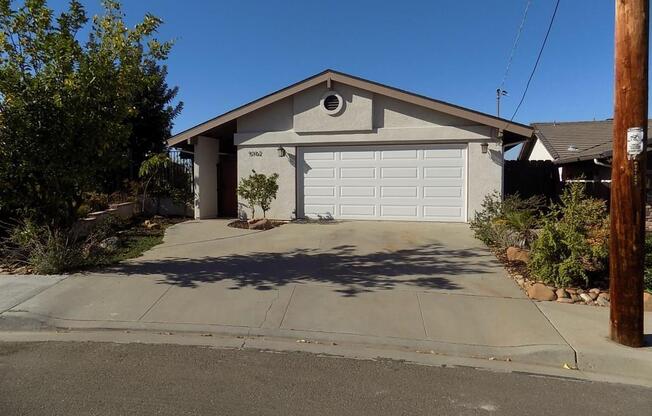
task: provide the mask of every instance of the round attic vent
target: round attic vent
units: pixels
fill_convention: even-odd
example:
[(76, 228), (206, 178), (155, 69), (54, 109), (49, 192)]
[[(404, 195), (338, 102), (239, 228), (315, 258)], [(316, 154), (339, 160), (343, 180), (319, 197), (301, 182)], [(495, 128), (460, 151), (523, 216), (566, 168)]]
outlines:
[(332, 115), (336, 115), (342, 110), (344, 102), (340, 94), (333, 91), (327, 91), (324, 95), (321, 100), (321, 107), (327, 114)]

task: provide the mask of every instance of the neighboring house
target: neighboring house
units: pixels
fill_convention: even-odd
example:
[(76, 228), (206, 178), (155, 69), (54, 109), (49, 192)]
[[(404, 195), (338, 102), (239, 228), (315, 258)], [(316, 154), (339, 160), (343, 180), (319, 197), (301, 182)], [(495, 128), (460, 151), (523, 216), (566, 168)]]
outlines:
[(250, 212), (236, 195), (237, 182), (253, 172), (279, 174), (279, 192), (267, 216), (278, 219), (319, 218), (466, 222), (480, 206), (486, 194), (503, 189), (503, 148), (531, 137), (531, 127), (331, 70), (316, 75), (233, 110), (176, 135), (168, 141), (169, 145), (194, 151), (195, 200), (195, 218), (245, 216)]
[(561, 180), (583, 180), (596, 183), (609, 183), (611, 178), (612, 137), (613, 125), (612, 119), (598, 121), (557, 122), (545, 123), (533, 123), (534, 134), (530, 140), (523, 144), (517, 160), (551, 160), (554, 164), (559, 166)]

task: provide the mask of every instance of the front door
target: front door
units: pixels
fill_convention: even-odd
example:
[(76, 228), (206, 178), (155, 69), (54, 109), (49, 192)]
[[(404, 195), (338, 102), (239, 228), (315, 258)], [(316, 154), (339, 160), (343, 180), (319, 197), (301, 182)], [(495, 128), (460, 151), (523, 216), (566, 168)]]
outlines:
[(234, 218), (238, 216), (237, 195), (237, 158), (236, 154), (221, 154), (219, 157), (219, 162), (217, 166), (217, 181), (218, 187), (217, 191), (218, 203), (218, 217), (229, 218)]

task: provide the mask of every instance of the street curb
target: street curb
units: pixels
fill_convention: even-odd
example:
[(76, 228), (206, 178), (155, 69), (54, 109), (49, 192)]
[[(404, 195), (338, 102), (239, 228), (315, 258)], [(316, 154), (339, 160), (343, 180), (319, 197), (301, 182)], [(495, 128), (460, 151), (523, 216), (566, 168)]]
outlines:
[(562, 368), (565, 364), (572, 368), (576, 367), (575, 352), (567, 345), (558, 344), (511, 346), (498, 346), (459, 344), (426, 340), (356, 335), (352, 334), (310, 331), (199, 324), (177, 324), (134, 321), (83, 321), (62, 319), (13, 310), (0, 315), (0, 331), (40, 331), (65, 330), (96, 331), (107, 330), (144, 331), (168, 333), (203, 333), (224, 336), (247, 337), (267, 337), (308, 343), (313, 342), (336, 344), (344, 343), (406, 351), (450, 356), (519, 363), (557, 368)]

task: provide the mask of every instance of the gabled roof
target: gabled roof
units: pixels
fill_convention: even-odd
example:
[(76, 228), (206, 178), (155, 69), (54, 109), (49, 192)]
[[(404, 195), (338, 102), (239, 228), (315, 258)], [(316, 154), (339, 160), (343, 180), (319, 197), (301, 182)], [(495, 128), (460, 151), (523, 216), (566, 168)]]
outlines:
[[(533, 137), (522, 146), (518, 159), (523, 160), (529, 159), (536, 140), (540, 140), (543, 145), (553, 158), (555, 164), (562, 164), (597, 158), (610, 157), (612, 152), (613, 119), (597, 121), (555, 122), (533, 123), (534, 133)], [(648, 134), (650, 131), (650, 120), (648, 126)], [(578, 150), (568, 150), (573, 148)]]
[(202, 134), (214, 128), (268, 105), (319, 84), (334, 81), (373, 92), (458, 117), (474, 121), (480, 124), (496, 128), (522, 136), (530, 137), (532, 133), (532, 127), (470, 109), (395, 88), (332, 70), (328, 69), (320, 73), (251, 102), (177, 134), (168, 140), (168, 145), (173, 145)]

